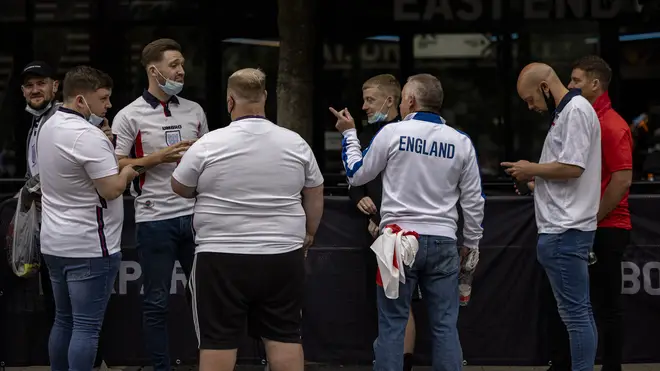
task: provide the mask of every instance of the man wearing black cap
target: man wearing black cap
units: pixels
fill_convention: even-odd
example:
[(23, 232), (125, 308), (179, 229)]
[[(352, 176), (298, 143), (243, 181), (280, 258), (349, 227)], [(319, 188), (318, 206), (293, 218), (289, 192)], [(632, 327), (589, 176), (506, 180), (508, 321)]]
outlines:
[(54, 79), (54, 73), (51, 67), (44, 62), (36, 61), (28, 64), (23, 70), (21, 75), (22, 79), (22, 83), (21, 88), (27, 104), (25, 110), (32, 115), (31, 127), (28, 133), (27, 144), (27, 169), (26, 180), (38, 174), (36, 146), (37, 142), (36, 138), (42, 124), (56, 112), (59, 105), (55, 100), (55, 96), (59, 86), (59, 81)]
[[(26, 102), (25, 109), (32, 117), (27, 139), (26, 148), (27, 169), (25, 178), (27, 182), (21, 191), (21, 197), (25, 200), (31, 200), (24, 205), (29, 208), (32, 200), (37, 203), (37, 210), (41, 210), (39, 196), (34, 196), (29, 190), (31, 184), (38, 182), (33, 179), (38, 176), (37, 155), (36, 150), (38, 134), (42, 126), (57, 110), (61, 104), (54, 100), (59, 86), (59, 81), (55, 80), (52, 68), (44, 62), (36, 61), (28, 64), (21, 73), (22, 82), (21, 89)], [(54, 303), (51, 282), (46, 264), (40, 264), (40, 276), (44, 299), (45, 308), (50, 321), (54, 320)]]

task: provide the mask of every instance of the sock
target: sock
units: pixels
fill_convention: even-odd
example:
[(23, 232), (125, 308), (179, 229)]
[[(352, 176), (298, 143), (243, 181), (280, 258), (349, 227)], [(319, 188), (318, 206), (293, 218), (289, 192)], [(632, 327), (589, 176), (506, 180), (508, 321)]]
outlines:
[(412, 371), (413, 363), (413, 354), (409, 353), (405, 353), (404, 355), (403, 370), (406, 371)]

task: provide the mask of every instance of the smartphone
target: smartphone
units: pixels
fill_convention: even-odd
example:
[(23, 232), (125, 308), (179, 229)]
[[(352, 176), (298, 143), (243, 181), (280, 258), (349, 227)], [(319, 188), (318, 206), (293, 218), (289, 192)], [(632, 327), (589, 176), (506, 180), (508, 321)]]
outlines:
[(528, 182), (526, 181), (517, 181), (516, 180), (515, 185), (518, 191), (521, 195), (530, 195), (532, 192), (530, 188), (528, 186)]
[(143, 166), (134, 166), (133, 169), (134, 170), (140, 174), (142, 174), (146, 172), (146, 168)]

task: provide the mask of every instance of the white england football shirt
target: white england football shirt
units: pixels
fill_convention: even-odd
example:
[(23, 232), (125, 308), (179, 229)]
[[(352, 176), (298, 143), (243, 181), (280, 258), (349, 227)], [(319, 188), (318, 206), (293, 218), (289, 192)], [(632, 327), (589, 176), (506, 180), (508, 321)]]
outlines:
[[(181, 141), (198, 139), (208, 132), (208, 126), (205, 114), (200, 105), (192, 101), (173, 95), (168, 102), (162, 102), (145, 90), (142, 96), (138, 98), (118, 112), (113, 121), (112, 130), (115, 140), (115, 152), (117, 156), (128, 156), (134, 158), (141, 158)], [(135, 198), (135, 221), (141, 222), (172, 219), (181, 216), (193, 214), (194, 200), (182, 198), (172, 191), (170, 181), (172, 173), (176, 167), (177, 163), (164, 163), (149, 169), (132, 183), (131, 192)]]
[(70, 258), (88, 258), (108, 256), (120, 251), (121, 236), (124, 217), (123, 200), (122, 196), (110, 201), (103, 199), (97, 192), (92, 179), (98, 179), (118, 174), (118, 165), (112, 144), (101, 129), (88, 122), (80, 113), (61, 107), (51, 118), (44, 123), (38, 138), (37, 149), (39, 153), (39, 169), (42, 197), (41, 251), (45, 254)]

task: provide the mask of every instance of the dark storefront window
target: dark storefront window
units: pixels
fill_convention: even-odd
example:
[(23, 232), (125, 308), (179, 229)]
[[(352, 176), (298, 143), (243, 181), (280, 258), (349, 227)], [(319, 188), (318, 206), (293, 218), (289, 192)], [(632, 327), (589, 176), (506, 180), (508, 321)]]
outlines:
[(150, 26), (146, 27), (136, 27), (126, 32), (125, 49), (129, 55), (123, 57), (124, 65), (123, 70), (127, 72), (129, 77), (128, 90), (114, 92), (116, 102), (124, 105), (129, 103), (141, 95), (143, 90), (149, 85), (145, 69), (141, 63), (141, 54), (144, 47), (149, 43), (160, 38), (172, 38), (180, 44), (186, 61), (184, 66), (186, 74), (184, 88), (180, 95), (184, 98), (192, 100), (202, 105), (203, 109), (208, 110), (206, 99), (206, 90), (208, 86), (206, 79), (207, 57), (205, 49), (205, 42), (206, 36), (201, 27), (161, 27)]
[(367, 123), (365, 114), (361, 109), (363, 101), (362, 96), (362, 85), (367, 79), (380, 74), (391, 74), (402, 80), (399, 69), (400, 61), (400, 51), (398, 37), (376, 37), (352, 43), (325, 42), (323, 46), (323, 64), (322, 73), (316, 77), (317, 89), (321, 90), (319, 106), (321, 112), (325, 112), (317, 129), (325, 128), (324, 142), (325, 152), (325, 173), (339, 173), (343, 171), (340, 154), (341, 148), (341, 135), (334, 127), (336, 120), (326, 108), (331, 106), (338, 109), (348, 108), (351, 115), (355, 118), (358, 129)]
[(86, 28), (52, 27), (41, 27), (35, 29), (33, 35), (33, 43), (34, 59), (45, 61), (53, 66), (57, 70), (58, 78), (63, 78), (65, 73), (71, 68), (80, 65), (89, 65), (91, 60), (90, 46), (91, 44), (91, 31)]
[[(514, 60), (515, 64), (513, 78), (516, 79), (522, 67), (529, 62), (536, 61), (546, 63), (553, 67), (565, 85), (569, 84), (572, 63), (579, 58), (588, 55), (599, 55), (598, 23), (572, 21), (568, 20), (566, 24), (558, 23), (547, 29), (528, 29), (515, 36)], [(511, 125), (513, 134), (512, 149), (511, 154), (516, 157), (508, 160), (526, 159), (532, 161), (538, 161), (542, 147), (549, 125), (549, 115), (530, 111), (518, 95), (514, 85), (511, 97)], [(572, 33), (557, 33), (553, 31), (559, 29), (573, 29)]]
[(503, 145), (501, 139), (503, 127), (503, 103), (502, 98), (506, 93), (497, 61), (498, 44), (495, 37), (489, 34), (452, 34), (414, 35), (414, 73), (431, 73), (440, 79), (445, 93), (442, 114), (449, 125), (468, 134), (471, 138), (478, 154), (483, 179), (497, 177), (499, 170), (499, 163), (502, 159)]
[(12, 81), (12, 71), (14, 68), (14, 61), (13, 50), (6, 48), (12, 43), (0, 43), (0, 131), (2, 135), (0, 139), (0, 178), (13, 178), (17, 176), (19, 170), (16, 166), (16, 156), (20, 147), (16, 141), (18, 136), (16, 128), (19, 124), (20, 111), (16, 108), (20, 103), (21, 97), (20, 90), (17, 92)]
[(26, 0), (2, 0), (2, 10), (0, 13), (0, 22), (22, 22), (26, 20)]
[(66, 21), (79, 21), (91, 19), (95, 4), (95, 0), (35, 0), (31, 2), (34, 4), (33, 10), (36, 23), (37, 22), (50, 22), (55, 21), (59, 22)]
[(619, 114), (630, 124), (635, 144), (633, 162), (635, 180), (648, 180), (654, 174), (653, 178), (657, 180), (660, 173), (660, 92), (657, 87), (660, 82), (660, 33), (646, 33), (632, 32), (626, 29), (621, 29), (620, 36), (621, 53), (620, 57), (621, 69), (621, 94)]
[(267, 117), (272, 121), (276, 121), (277, 115), (277, 80), (279, 53), (279, 42), (275, 40), (264, 40), (242, 39), (225, 39), (222, 44), (222, 60), (217, 64), (217, 68), (221, 68), (221, 81), (214, 81), (213, 86), (217, 89), (221, 89), (221, 94), (218, 94), (219, 101), (213, 104), (220, 118), (220, 123), (215, 123), (215, 127), (224, 126), (230, 123), (230, 119), (229, 114), (226, 110), (226, 98), (227, 80), (231, 74), (240, 69), (247, 68), (260, 68), (266, 75), (267, 92), (266, 113)]
[(199, 19), (201, 17), (200, 10), (200, 1), (182, 0), (150, 0), (128, 1), (112, 0), (118, 2), (115, 6), (117, 10), (117, 17), (121, 20), (143, 20), (183, 18), (190, 16), (195, 16)]

